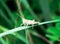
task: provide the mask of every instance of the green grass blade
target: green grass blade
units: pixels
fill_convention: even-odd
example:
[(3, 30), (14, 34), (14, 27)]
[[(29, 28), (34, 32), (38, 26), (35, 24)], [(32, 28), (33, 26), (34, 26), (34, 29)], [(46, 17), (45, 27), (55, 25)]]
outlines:
[(2, 44), (6, 44), (6, 43), (3, 38), (0, 38), (0, 40)]
[(9, 16), (10, 16), (12, 21), (14, 22), (14, 17), (12, 13), (3, 0), (0, 0), (0, 2), (7, 12)]
[(0, 9), (0, 16), (1, 16), (6, 20), (10, 27), (11, 25), (12, 27), (12, 24), (10, 20), (5, 16), (4, 12)]

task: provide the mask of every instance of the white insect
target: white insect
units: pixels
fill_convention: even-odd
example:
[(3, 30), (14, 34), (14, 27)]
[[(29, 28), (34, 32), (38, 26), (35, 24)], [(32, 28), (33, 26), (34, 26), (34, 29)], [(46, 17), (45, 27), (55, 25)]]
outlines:
[(28, 25), (32, 25), (40, 23), (35, 21), (36, 20), (30, 20), (24, 18), (22, 19), (23, 23), (23, 24)]

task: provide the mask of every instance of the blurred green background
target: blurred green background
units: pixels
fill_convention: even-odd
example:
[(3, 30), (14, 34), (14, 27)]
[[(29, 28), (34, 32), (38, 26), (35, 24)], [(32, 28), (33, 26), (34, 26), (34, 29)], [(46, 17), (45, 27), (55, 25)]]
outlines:
[[(51, 23), (42, 25), (38, 25), (28, 29), (29, 30), (27, 35), (25, 34), (25, 30), (23, 30), (13, 33), (15, 34), (10, 34), (3, 37), (0, 37), (0, 44), (59, 44), (60, 40), (60, 22), (54, 22), (56, 23)], [(24, 15), (25, 18), (29, 20), (34, 20), (40, 22), (46, 22), (44, 21), (48, 22), (46, 21), (60, 20), (60, 0), (18, 0), (20, 4), (22, 5), (20, 6)], [(0, 33), (2, 33), (8, 30), (9, 30), (20, 27), (22, 23), (22, 20), (20, 16), (21, 16), (19, 13), (17, 3), (16, 2), (17, 0), (0, 0)], [(28, 36), (27, 39), (29, 40), (26, 40), (26, 36)]]

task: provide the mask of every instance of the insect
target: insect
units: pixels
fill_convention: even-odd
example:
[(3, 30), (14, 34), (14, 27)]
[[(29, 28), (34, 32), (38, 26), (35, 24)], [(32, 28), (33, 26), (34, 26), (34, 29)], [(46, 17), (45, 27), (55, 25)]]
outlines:
[(24, 25), (32, 25), (40, 23), (38, 22), (37, 22), (34, 20), (30, 20), (23, 18), (22, 17), (22, 21)]

